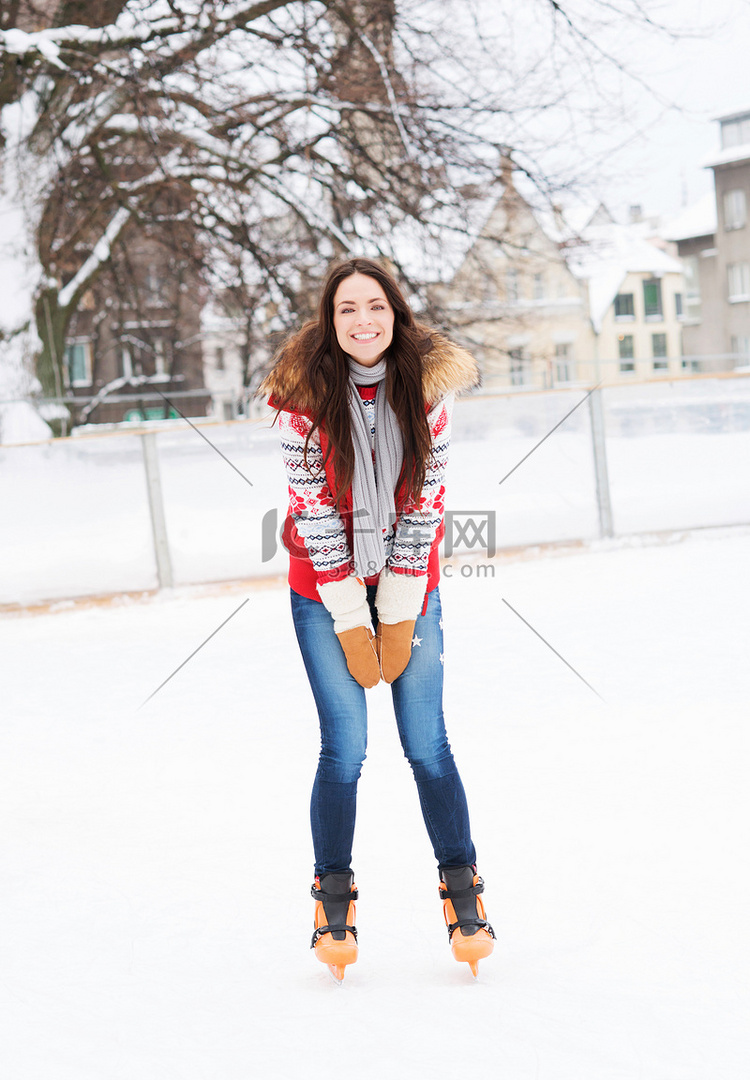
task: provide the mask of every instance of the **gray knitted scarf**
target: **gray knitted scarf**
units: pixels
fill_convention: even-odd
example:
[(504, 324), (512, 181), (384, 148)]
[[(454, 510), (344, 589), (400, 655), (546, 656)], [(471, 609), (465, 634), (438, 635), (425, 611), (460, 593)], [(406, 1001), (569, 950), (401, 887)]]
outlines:
[(349, 404), (355, 461), (352, 487), (353, 509), (354, 559), (357, 576), (368, 577), (378, 573), (385, 564), (383, 537), (395, 518), (395, 489), (403, 461), (403, 441), (401, 429), (396, 416), (388, 401), (384, 385), (379, 386), (375, 401), (375, 459), (373, 464), (371, 432), (364, 404), (356, 387), (385, 383), (387, 361), (382, 359), (372, 367), (365, 367), (349, 357)]

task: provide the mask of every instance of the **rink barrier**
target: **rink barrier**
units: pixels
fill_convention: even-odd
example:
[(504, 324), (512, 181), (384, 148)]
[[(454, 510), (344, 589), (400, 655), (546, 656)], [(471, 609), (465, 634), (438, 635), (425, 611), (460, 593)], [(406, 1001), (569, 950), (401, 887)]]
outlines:
[(595, 388), (589, 398), (589, 406), (597, 504), (601, 537), (605, 538), (614, 536), (614, 529), (607, 460), (604, 413), (601, 388)]
[(144, 469), (145, 469), (149, 508), (158, 580), (160, 588), (172, 588), (175, 584), (170, 549), (167, 532), (165, 507), (161, 482), (155, 432), (145, 432), (140, 436), (142, 444)]
[[(283, 571), (284, 552), (267, 564), (262, 557), (262, 519), (284, 490), (276, 437), (267, 419), (223, 421), (192, 419), (230, 454), (247, 452), (256, 492), (253, 519), (242, 525), (243, 496), (226, 498), (220, 472), (214, 501), (202, 511), (198, 499), (205, 497), (204, 450), (183, 422), (139, 423), (136, 428), (103, 433), (88, 431), (67, 438), (0, 448), (6, 483), (0, 497), (11, 495), (6, 524), (11, 542), (3, 570), (9, 584), (0, 586), (0, 611), (108, 593), (146, 594), (154, 589), (273, 577)], [(529, 447), (569, 408), (588, 399), (588, 409), (578, 408), (562, 430), (575, 437), (578, 457), (560, 495), (563, 502), (573, 493), (591, 509), (565, 520), (547, 500), (553, 485), (526, 488), (542, 507), (543, 528), (538, 507), (531, 509), (528, 528), (520, 508), (523, 537), (518, 535), (516, 493), (506, 484), (497, 511), (497, 553), (608, 538), (750, 524), (750, 505), (739, 483), (750, 427), (750, 375), (743, 373), (702, 375), (642, 380), (590, 390), (585, 384), (538, 392), (512, 390), (473, 394), (458, 403), (455, 415), (463, 434), (454, 431), (454, 446), (488, 437), (485, 471), (490, 474), (499, 439), (507, 435)], [(739, 498), (713, 500), (714, 477), (702, 477), (676, 515), (671, 510), (671, 489), (656, 487), (674, 478), (650, 446), (640, 449), (654, 434), (671, 436), (655, 452), (681, 446), (679, 439), (700, 429), (741, 438), (740, 461), (723, 451), (719, 470), (731, 480)], [(112, 572), (89, 573), (87, 560), (107, 550), (110, 533), (96, 532), (97, 496), (87, 485), (122, 460), (126, 460), (129, 486), (120, 503), (128, 511), (111, 525), (142, 545), (139, 565), (111, 562)], [(14, 548), (11, 525), (24, 517), (23, 498), (13, 508), (14, 489), (31, 488), (28, 498), (41, 507), (53, 487), (68, 489), (49, 511), (66, 555), (73, 551), (83, 569), (75, 582), (59, 573), (35, 521), (21, 530)], [(185, 529), (203, 525), (202, 517), (215, 517), (219, 545), (200, 547), (214, 557), (210, 565), (192, 557), (204, 534), (185, 548)], [(461, 504), (477, 507), (484, 496), (468, 496), (454, 479), (451, 488), (452, 512), (461, 514)], [(188, 520), (178, 487), (186, 478), (195, 496)], [(228, 529), (241, 534), (244, 555), (223, 545)], [(651, 499), (646, 514), (634, 514), (645, 484)], [(83, 445), (106, 447), (107, 453), (90, 455), (75, 454)], [(459, 559), (496, 545), (475, 543), (476, 551), (456, 551)], [(684, 467), (678, 480), (693, 483), (690, 460)], [(590, 465), (581, 471), (580, 457), (588, 443)], [(550, 439), (551, 458), (567, 458)], [(615, 484), (608, 450), (615, 445)], [(134, 479), (139, 470), (143, 479), (139, 496)], [(79, 506), (90, 506), (90, 518), (80, 514)], [(633, 451), (640, 454), (637, 466), (630, 468)], [(649, 475), (662, 469), (656, 486)], [(532, 474), (540, 456), (532, 455)], [(48, 464), (54, 478), (45, 480)], [(453, 554), (446, 540), (444, 555)]]

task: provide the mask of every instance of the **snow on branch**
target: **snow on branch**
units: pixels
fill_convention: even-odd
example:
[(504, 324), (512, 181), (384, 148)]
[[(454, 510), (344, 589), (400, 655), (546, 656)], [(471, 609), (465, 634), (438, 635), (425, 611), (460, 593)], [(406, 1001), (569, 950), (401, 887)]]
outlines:
[(66, 65), (59, 60), (60, 49), (69, 46), (95, 45), (105, 47), (119, 47), (135, 42), (143, 42), (159, 34), (180, 29), (176, 19), (169, 18), (126, 29), (111, 25), (104, 27), (91, 27), (83, 25), (73, 25), (49, 28), (33, 32), (28, 32), (15, 28), (0, 31), (0, 46), (5, 52), (18, 56), (25, 56), (37, 52), (60, 68), (67, 70)]
[(297, 192), (294, 192), (293, 197), (285, 192), (282, 185), (266, 175), (262, 178), (258, 177), (259, 184), (278, 198), (287, 205), (298, 215), (309, 223), (314, 222), (318, 228), (335, 236), (348, 252), (353, 252), (351, 240), (336, 226), (334, 222), (327, 218)]
[(387, 92), (392, 114), (408, 156), (412, 160), (416, 160), (416, 151), (414, 145), (410, 139), (399, 114), (399, 107), (387, 66), (384, 58), (370, 38), (361, 31), (359, 35), (364, 44), (370, 52), (379, 67)]
[(103, 234), (95, 245), (91, 254), (75, 275), (60, 291), (58, 301), (60, 307), (67, 307), (73, 300), (76, 294), (97, 271), (102, 264), (109, 258), (112, 244), (117, 238), (131, 216), (131, 211), (126, 207), (119, 207)]

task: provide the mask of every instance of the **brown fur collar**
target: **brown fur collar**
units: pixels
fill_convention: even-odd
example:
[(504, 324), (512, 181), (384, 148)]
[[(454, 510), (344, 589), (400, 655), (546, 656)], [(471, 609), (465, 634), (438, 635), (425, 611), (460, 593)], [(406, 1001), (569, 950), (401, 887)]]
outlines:
[[(478, 385), (479, 375), (477, 363), (469, 352), (454, 343), (437, 331), (428, 330), (432, 345), (423, 358), (423, 387), (425, 402), (432, 407), (449, 393), (462, 393)], [(304, 379), (305, 363), (310, 350), (306, 347), (310, 339), (304, 329), (283, 347), (279, 359), (260, 387), (259, 393), (279, 403), (293, 399), (295, 410), (314, 416), (316, 403), (312, 400)]]

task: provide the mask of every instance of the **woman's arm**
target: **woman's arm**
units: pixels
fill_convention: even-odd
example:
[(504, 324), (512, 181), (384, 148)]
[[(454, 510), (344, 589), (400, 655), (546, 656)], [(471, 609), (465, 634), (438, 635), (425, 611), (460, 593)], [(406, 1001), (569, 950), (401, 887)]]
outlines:
[(282, 454), (288, 480), (290, 501), (290, 513), (317, 575), (318, 585), (347, 576), (351, 569), (351, 555), (343, 522), (334, 505), (334, 501), (327, 483), (318, 431), (313, 432), (308, 445), (306, 465), (304, 450), (306, 438), (313, 422), (303, 414), (282, 411), (278, 414)]
[(432, 438), (432, 445), (418, 507), (414, 507), (403, 513), (397, 521), (393, 546), (388, 562), (389, 568), (399, 574), (426, 575), (430, 550), (444, 516), (444, 478), (447, 465), (450, 442), (452, 413), (454, 397), (451, 393), (427, 415)]

